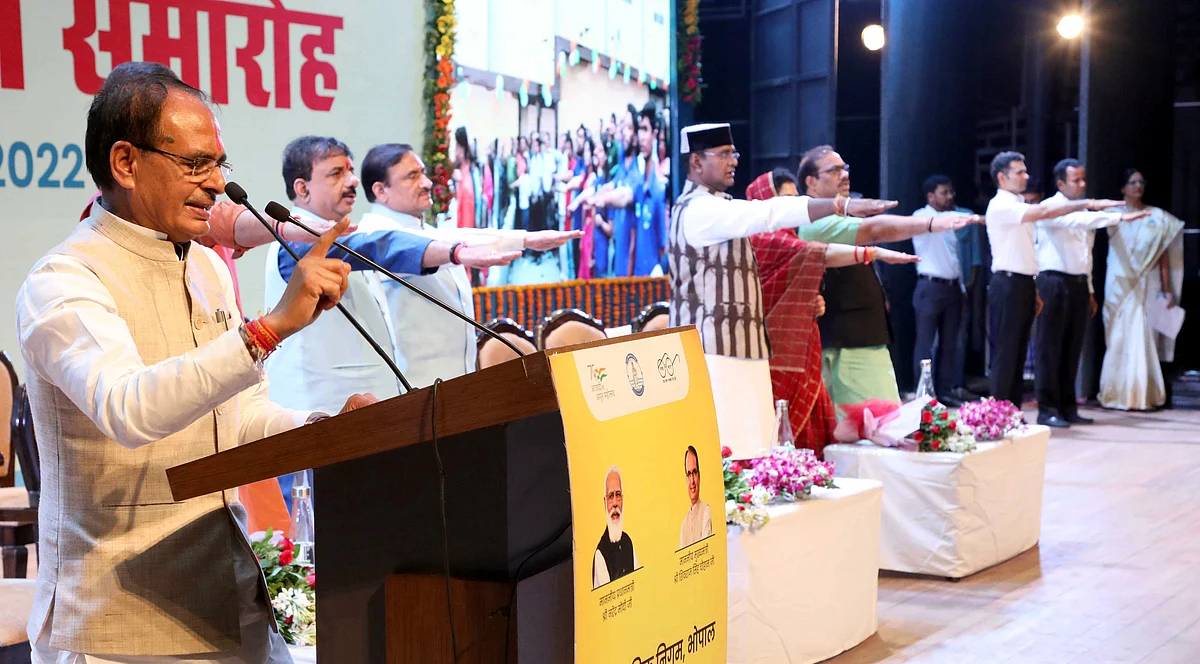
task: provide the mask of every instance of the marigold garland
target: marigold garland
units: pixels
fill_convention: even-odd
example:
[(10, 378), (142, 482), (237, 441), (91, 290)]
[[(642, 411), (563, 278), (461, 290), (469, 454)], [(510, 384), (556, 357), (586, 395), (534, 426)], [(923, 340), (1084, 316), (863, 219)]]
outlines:
[(683, 101), (692, 104), (699, 104), (702, 99), (702, 91), (705, 87), (701, 73), (701, 55), (702, 37), (699, 30), (699, 0), (681, 0), (682, 6), (680, 27), (681, 33), (677, 42), (684, 47), (678, 65), (678, 73)]
[(453, 197), (451, 189), (451, 164), (449, 158), (449, 125), (451, 118), (450, 91), (457, 81), (453, 59), (456, 36), (456, 25), (454, 0), (426, 0), (427, 25), (425, 42), (426, 60), (426, 80), (423, 94), (426, 110), (426, 124), (423, 153), (425, 163), (433, 183), (432, 196), (433, 203), (432, 212), (434, 216), (446, 211)]

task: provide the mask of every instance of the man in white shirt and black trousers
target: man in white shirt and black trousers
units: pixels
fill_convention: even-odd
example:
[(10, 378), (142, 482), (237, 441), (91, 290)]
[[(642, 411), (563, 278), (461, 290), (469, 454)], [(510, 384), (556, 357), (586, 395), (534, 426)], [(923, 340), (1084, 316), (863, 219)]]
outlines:
[[(950, 407), (961, 406), (961, 401), (952, 394), (958, 377), (959, 353), (959, 336), (966, 300), (966, 277), (960, 256), (960, 241), (957, 231), (916, 235), (912, 239), (915, 253), (922, 258), (916, 265), (918, 281), (912, 298), (917, 321), (914, 348), (914, 371), (920, 376), (920, 362), (925, 359), (932, 359), (934, 385), (937, 398)], [(927, 178), (923, 184), (928, 204), (913, 213), (913, 217), (937, 217), (951, 215), (972, 214), (969, 209), (956, 207), (954, 185), (948, 176), (935, 174)], [(932, 355), (935, 338), (938, 344), (937, 358)], [(970, 232), (977, 232), (972, 226)]]
[[(1036, 222), (1036, 244), (1039, 269), (1037, 291), (1044, 304), (1044, 312), (1038, 326), (1035, 348), (1035, 390), (1039, 409), (1038, 423), (1064, 429), (1072, 424), (1091, 424), (1092, 420), (1078, 415), (1075, 385), (1087, 320), (1096, 314), (1097, 304), (1092, 294), (1092, 251), (1095, 230), (1144, 216), (1148, 211), (1128, 213), (1080, 212)], [(1058, 192), (1045, 202), (1052, 204), (1063, 204), (1080, 199), (1086, 190), (1086, 170), (1082, 163), (1074, 159), (1064, 159), (1054, 166), (1054, 176)]]
[[(988, 304), (994, 323), (995, 344), (989, 367), (991, 394), (998, 400), (1006, 400), (1021, 406), (1023, 394), (1023, 369), (1033, 320), (1041, 310), (1034, 283), (1039, 268), (1035, 241), (1035, 222), (1085, 210), (1097, 211), (1118, 205), (1119, 201), (1088, 199), (1060, 202), (1025, 203), (1022, 197), (1029, 175), (1022, 153), (1006, 150), (992, 160), (990, 171), (998, 189), (987, 209), (985, 219), (992, 256), (992, 277), (988, 291)], [(1065, 219), (1064, 224), (1086, 226), (1087, 221)]]

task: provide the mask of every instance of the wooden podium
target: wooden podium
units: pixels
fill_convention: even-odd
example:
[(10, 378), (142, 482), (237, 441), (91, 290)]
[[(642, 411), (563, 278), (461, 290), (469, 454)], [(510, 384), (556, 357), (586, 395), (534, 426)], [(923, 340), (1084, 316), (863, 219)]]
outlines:
[[(563, 426), (546, 353), (537, 353), (441, 383), (436, 389), (426, 388), (167, 470), (174, 498), (180, 500), (313, 468), (316, 531), (318, 660), (325, 664), (454, 662), (449, 617), (452, 612), (459, 662), (478, 664), (513, 662), (571, 662), (574, 658), (571, 513)], [(671, 333), (679, 330), (657, 331), (557, 350), (561, 352)], [(448, 549), (451, 600), (448, 605), (444, 550)], [(445, 471), (444, 498), (436, 453)], [(510, 606), (514, 591), (520, 611)], [(443, 535), (442, 505), (447, 526)]]

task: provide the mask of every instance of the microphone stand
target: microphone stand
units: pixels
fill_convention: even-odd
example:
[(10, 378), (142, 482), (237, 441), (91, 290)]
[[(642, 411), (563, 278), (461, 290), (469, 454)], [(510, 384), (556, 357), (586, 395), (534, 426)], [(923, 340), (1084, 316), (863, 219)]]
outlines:
[[(391, 358), (369, 334), (355, 318), (339, 302), (336, 307), (346, 319), (380, 357), (394, 374), (407, 392), (412, 392), (413, 388)], [(244, 190), (238, 187), (230, 198), (235, 203), (246, 207), (260, 222), (292, 257), (298, 263), (300, 258), (281, 236), (249, 202)], [(227, 183), (227, 191), (236, 183)]]
[[(422, 289), (404, 280), (389, 270), (342, 243), (335, 240), (332, 244), (358, 259), (367, 265), (392, 279), (428, 301), (432, 303), (488, 336), (502, 343), (519, 356), (527, 355), (506, 338), (449, 306)], [(273, 201), (266, 206), (267, 215), (282, 223), (292, 223), (313, 236), (320, 237), (319, 233), (291, 215), (287, 208)], [(272, 235), (279, 236), (273, 230)]]

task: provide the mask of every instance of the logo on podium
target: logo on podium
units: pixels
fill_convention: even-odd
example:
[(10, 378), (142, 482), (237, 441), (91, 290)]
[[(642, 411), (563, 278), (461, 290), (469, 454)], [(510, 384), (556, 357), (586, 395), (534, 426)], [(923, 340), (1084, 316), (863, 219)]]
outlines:
[(645, 387), (645, 379), (639, 363), (635, 355), (631, 353), (626, 356), (626, 373), (632, 390), (635, 395), (639, 397), (643, 395)]

